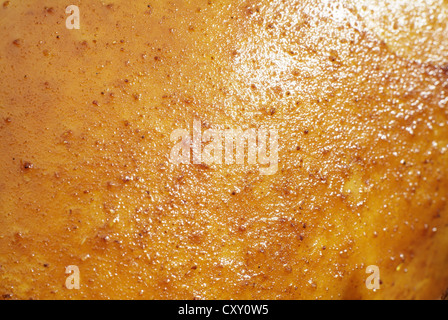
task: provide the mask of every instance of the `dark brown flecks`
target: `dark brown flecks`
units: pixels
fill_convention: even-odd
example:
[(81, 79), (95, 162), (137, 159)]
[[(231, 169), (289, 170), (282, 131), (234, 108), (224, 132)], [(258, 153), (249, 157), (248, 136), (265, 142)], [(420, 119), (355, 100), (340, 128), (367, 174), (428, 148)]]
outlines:
[(31, 169), (35, 166), (33, 164), (29, 162), (26, 162), (23, 164), (23, 168), (27, 170), (30, 169)]
[(148, 10), (145, 11), (145, 14), (151, 15), (152, 11), (153, 10), (151, 5), (147, 5)]
[(17, 39), (13, 41), (13, 43), (16, 47), (20, 47), (23, 43), (23, 40), (21, 39)]

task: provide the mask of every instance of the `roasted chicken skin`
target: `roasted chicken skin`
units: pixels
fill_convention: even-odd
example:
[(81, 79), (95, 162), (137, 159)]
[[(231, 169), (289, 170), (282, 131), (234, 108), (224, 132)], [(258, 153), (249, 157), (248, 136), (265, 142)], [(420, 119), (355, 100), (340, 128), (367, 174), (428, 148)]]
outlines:
[[(0, 6), (0, 299), (440, 299), (448, 287), (448, 71), (447, 2), (442, 0), (386, 1), (317, 0), (196, 0), (110, 1), (10, 0)], [(260, 164), (172, 163), (172, 132), (183, 128), (191, 133), (197, 121), (201, 130), (252, 129), (266, 128), (278, 130), (278, 171), (268, 175), (260, 174)], [(79, 7), (79, 28), (67, 29), (68, 5)], [(67, 266), (79, 268), (79, 289), (67, 287)], [(380, 289), (372, 290), (367, 284), (369, 266), (378, 267)]]

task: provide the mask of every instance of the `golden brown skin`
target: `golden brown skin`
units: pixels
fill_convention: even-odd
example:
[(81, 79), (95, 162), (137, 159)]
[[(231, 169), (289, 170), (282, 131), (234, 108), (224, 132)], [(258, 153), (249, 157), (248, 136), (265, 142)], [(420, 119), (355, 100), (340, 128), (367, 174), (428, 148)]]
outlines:
[[(427, 18), (424, 28), (412, 27), (415, 11), (396, 9), (391, 1), (387, 10), (376, 3), (376, 21), (361, 1), (337, 0), (232, 0), (74, 1), (81, 11), (81, 30), (66, 30), (65, 1), (22, 0), (5, 2), (0, 8), (0, 298), (7, 299), (440, 299), (448, 287), (448, 106), (448, 55), (446, 37), (447, 1), (419, 0), (417, 9)], [(169, 162), (172, 130), (191, 129), (194, 119), (201, 119), (204, 128), (249, 128), (263, 125), (280, 130), (279, 172), (271, 176), (261, 176), (257, 166), (219, 165), (175, 165)], [(381, 271), (382, 288), (376, 292), (366, 289), (366, 267), (377, 264)], [(81, 290), (67, 290), (65, 266), (78, 265), (81, 273)], [(394, 19), (404, 22), (392, 29)]]

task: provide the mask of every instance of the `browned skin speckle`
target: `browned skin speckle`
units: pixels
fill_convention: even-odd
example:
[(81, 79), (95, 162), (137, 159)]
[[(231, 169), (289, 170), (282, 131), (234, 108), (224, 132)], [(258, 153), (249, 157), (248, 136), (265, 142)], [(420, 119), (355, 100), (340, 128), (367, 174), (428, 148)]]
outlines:
[[(0, 120), (0, 208), (0, 298), (9, 299), (422, 299), (440, 299), (448, 287), (448, 167), (447, 50), (431, 36), (430, 21), (427, 32), (413, 33), (403, 26), (400, 32), (410, 32), (412, 41), (423, 38), (419, 51), (402, 50), (406, 44), (368, 21), (350, 1), (335, 0), (339, 11), (322, 0), (224, 0), (144, 1), (76, 1), (82, 13), (80, 30), (65, 29), (65, 4), (55, 0), (5, 1), (0, 9)], [(174, 165), (169, 162), (172, 130), (191, 129), (195, 118), (201, 120), (204, 128), (278, 128), (280, 137), (279, 170), (274, 176), (261, 176), (257, 166)], [(380, 266), (382, 289), (376, 292), (365, 289), (366, 267), (372, 265)], [(81, 272), (81, 290), (66, 290), (65, 266), (77, 265)], [(432, 9), (446, 9), (446, 3), (434, 1)]]

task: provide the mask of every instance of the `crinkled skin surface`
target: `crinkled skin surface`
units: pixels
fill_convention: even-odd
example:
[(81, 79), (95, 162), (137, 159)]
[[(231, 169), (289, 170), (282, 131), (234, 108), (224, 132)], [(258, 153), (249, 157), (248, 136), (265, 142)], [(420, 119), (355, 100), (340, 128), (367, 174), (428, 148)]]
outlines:
[[(447, 0), (389, 1), (233, 0), (73, 1), (81, 10), (81, 30), (68, 30), (65, 25), (67, 3), (54, 0), (4, 1), (0, 9), (0, 299), (440, 299), (448, 287), (448, 108)], [(173, 165), (168, 159), (173, 146), (169, 136), (175, 129), (191, 129), (195, 119), (202, 121), (203, 128), (277, 128), (279, 132), (279, 172), (270, 176), (261, 176), (257, 165)], [(381, 272), (381, 290), (366, 289), (366, 267), (376, 264)], [(71, 265), (80, 267), (81, 289), (67, 290), (65, 268)]]

